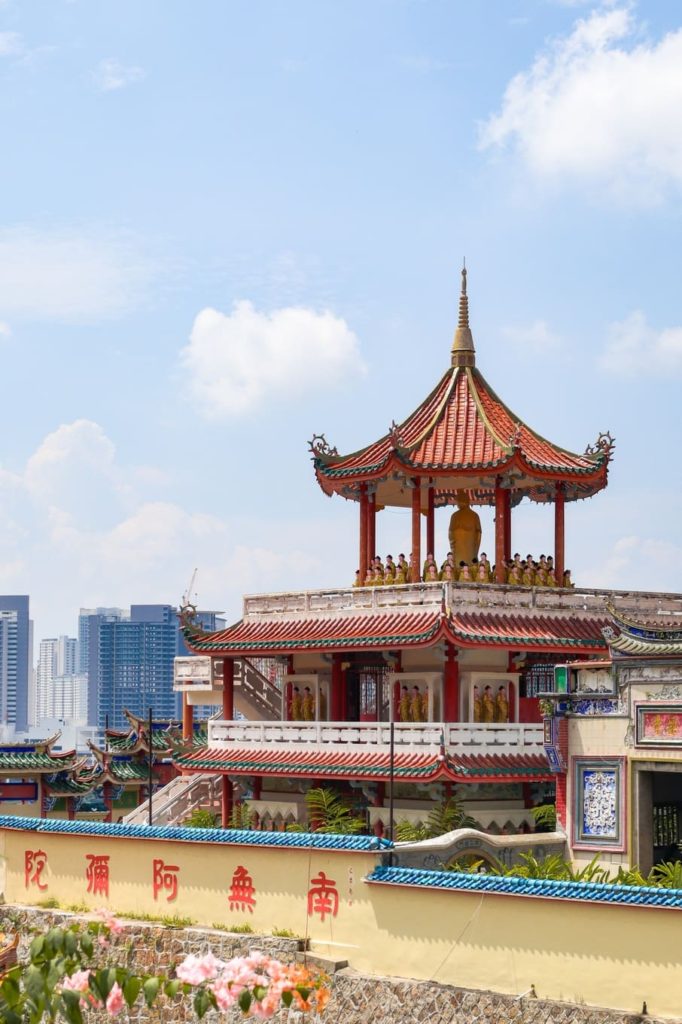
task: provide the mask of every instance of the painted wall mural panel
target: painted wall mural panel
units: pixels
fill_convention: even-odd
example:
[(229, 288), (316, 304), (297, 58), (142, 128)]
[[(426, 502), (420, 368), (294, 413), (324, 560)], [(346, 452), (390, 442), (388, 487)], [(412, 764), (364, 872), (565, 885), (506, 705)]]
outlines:
[(668, 704), (658, 703), (654, 705), (640, 704), (635, 704), (635, 742), (638, 747), (671, 747), (678, 748), (682, 747), (682, 706), (678, 704)]
[(625, 841), (624, 820), (625, 816), (624, 795), (624, 759), (589, 759), (574, 758), (573, 786), (573, 845), (596, 848), (624, 849)]

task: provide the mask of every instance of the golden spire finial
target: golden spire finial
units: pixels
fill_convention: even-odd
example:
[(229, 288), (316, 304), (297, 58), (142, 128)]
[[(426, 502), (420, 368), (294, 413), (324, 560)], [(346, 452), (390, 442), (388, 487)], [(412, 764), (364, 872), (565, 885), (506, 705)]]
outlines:
[(469, 318), (467, 288), (467, 273), (465, 259), (463, 265), (461, 273), (461, 290), (459, 302), (459, 317), (451, 353), (452, 366), (475, 366), (475, 351), (472, 334), (469, 325)]

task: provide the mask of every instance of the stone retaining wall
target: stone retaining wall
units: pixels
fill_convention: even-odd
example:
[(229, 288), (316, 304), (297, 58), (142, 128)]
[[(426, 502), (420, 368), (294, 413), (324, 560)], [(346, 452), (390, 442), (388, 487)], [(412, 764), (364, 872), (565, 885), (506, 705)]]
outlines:
[[(529, 997), (517, 998), (490, 992), (468, 990), (430, 982), (366, 976), (347, 968), (334, 974), (330, 1004), (323, 1017), (313, 1019), (325, 1024), (500, 1024), (682, 1024), (682, 1018), (657, 1018)], [(199, 928), (173, 928), (154, 923), (130, 921), (120, 935), (112, 936), (111, 949), (117, 962), (141, 973), (169, 972), (175, 963), (190, 953), (199, 954), (211, 951), (222, 960), (247, 954), (256, 948), (289, 963), (305, 947), (302, 939), (229, 933)], [(20, 958), (24, 955), (32, 937), (50, 927), (86, 918), (75, 914), (12, 905), (0, 907), (0, 929), (21, 931)], [(196, 1019), (186, 1001), (166, 1004), (149, 1011), (144, 1007), (136, 1008), (127, 1019), (134, 1024), (185, 1024)], [(303, 1024), (312, 1019), (295, 1010), (283, 1010), (275, 1019), (278, 1024)], [(205, 1017), (206, 1022), (236, 1022), (244, 1019), (236, 1012), (217, 1015), (212, 1012)], [(91, 1014), (89, 1020), (112, 1021), (106, 1014)]]

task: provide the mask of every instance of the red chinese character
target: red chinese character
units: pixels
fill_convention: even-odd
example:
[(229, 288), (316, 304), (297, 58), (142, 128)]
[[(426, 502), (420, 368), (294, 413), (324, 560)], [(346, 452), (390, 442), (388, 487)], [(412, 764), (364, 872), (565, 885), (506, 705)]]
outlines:
[(308, 917), (318, 913), (323, 922), (327, 915), (337, 916), (339, 904), (339, 897), (335, 881), (326, 877), (324, 872), (320, 871), (319, 875), (312, 880), (308, 895)]
[(88, 883), (87, 892), (96, 895), (103, 895), (108, 898), (109, 896), (109, 863), (110, 857), (107, 855), (86, 855), (88, 861), (90, 862), (86, 869), (86, 876)]
[(176, 899), (178, 890), (178, 880), (177, 873), (179, 870), (179, 866), (168, 865), (161, 859), (154, 859), (153, 864), (153, 897), (157, 901), (159, 892), (164, 891), (168, 891), (167, 901), (171, 901)]
[(25, 887), (29, 888), (31, 884), (35, 884), (40, 891), (44, 891), (49, 887), (41, 882), (41, 875), (47, 864), (47, 856), (45, 852), (41, 850), (33, 851), (25, 850)]
[(243, 866), (238, 866), (234, 872), (228, 896), (230, 908), (244, 911), (248, 909), (250, 913), (253, 913), (253, 908), (256, 904), (255, 895), (255, 889), (252, 878)]

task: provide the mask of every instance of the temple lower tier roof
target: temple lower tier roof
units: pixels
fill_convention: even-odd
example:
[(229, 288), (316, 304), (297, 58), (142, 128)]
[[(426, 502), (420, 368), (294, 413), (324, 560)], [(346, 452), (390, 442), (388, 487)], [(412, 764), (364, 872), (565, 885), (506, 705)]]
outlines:
[(197, 654), (236, 656), (280, 655), (313, 650), (338, 651), (429, 647), (444, 639), (459, 647), (501, 647), (518, 651), (543, 651), (604, 654), (608, 648), (601, 630), (610, 622), (608, 615), (552, 615), (527, 612), (475, 611), (450, 612), (432, 608), (343, 615), (242, 620), (224, 630), (212, 633), (199, 633), (188, 627), (184, 632), (187, 646)]
[(667, 620), (659, 618), (656, 622), (649, 619), (636, 620), (619, 614), (613, 607), (609, 607), (611, 621), (602, 631), (612, 653), (622, 657), (659, 658), (682, 658), (682, 621), (679, 616)]
[[(269, 748), (216, 749), (207, 747), (176, 757), (175, 764), (181, 769), (194, 772), (213, 772), (237, 776), (280, 776), (321, 779), (388, 781), (390, 774), (390, 753), (386, 751), (313, 750)], [(545, 755), (528, 753), (485, 755), (456, 755), (432, 751), (428, 752), (396, 752), (394, 758), (394, 778), (407, 782), (423, 782), (446, 781), (461, 783), (473, 781), (484, 782), (542, 781), (553, 779)]]

